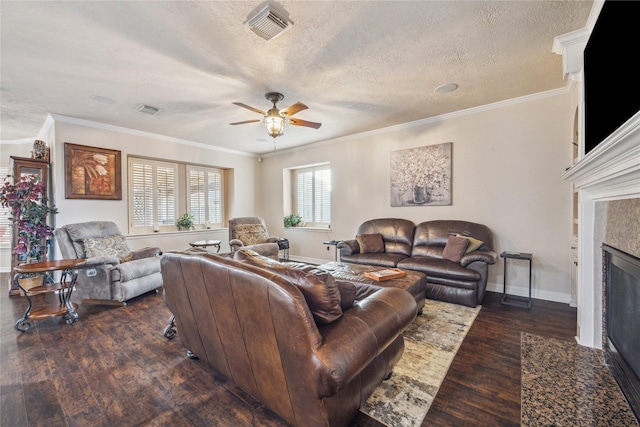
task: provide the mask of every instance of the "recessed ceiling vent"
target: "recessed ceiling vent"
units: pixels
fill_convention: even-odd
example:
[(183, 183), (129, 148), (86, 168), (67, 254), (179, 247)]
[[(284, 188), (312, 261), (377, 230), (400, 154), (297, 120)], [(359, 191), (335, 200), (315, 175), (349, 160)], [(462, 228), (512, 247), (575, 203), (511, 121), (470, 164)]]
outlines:
[(135, 110), (136, 111), (147, 114), (152, 115), (154, 115), (159, 112), (158, 108), (143, 104), (140, 104), (134, 108)]
[(264, 39), (269, 40), (279, 35), (294, 24), (275, 12), (270, 5), (267, 5), (252, 17), (247, 20), (244, 24), (249, 26), (252, 31)]

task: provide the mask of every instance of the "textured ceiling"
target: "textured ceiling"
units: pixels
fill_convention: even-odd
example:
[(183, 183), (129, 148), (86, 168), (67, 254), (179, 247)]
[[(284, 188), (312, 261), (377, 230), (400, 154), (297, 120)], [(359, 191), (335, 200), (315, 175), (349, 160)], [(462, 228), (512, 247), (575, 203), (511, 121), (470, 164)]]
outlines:
[[(294, 117), (323, 124), (320, 129), (289, 126), (277, 141), (278, 149), (317, 142), (564, 87), (561, 57), (551, 52), (554, 37), (585, 27), (592, 1), (285, 1), (274, 3), (274, 8), (284, 9), (294, 25), (278, 37), (266, 42), (242, 23), (266, 3), (250, 1), (160, 1), (52, 2), (2, 1), (0, 5), (1, 103), (0, 141), (34, 138), (49, 113), (134, 129), (256, 154), (272, 152), (273, 142), (260, 122), (230, 127), (228, 123), (260, 118), (259, 114), (231, 104), (238, 101), (265, 111), (272, 105), (263, 97), (269, 91), (283, 92), (285, 99), (277, 105), (282, 108), (300, 100), (310, 107)], [(161, 109), (153, 117), (133, 110), (140, 102)], [(460, 89), (448, 94), (433, 93), (437, 85), (456, 82)], [(107, 97), (115, 103), (97, 102), (92, 96)]]

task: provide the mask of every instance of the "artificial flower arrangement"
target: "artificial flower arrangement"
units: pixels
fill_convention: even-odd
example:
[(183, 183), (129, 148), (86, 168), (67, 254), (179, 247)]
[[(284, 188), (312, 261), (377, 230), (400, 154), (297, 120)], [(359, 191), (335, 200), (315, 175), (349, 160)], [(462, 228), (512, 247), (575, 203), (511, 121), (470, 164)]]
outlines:
[(37, 261), (42, 260), (46, 252), (47, 241), (53, 236), (53, 230), (47, 223), (47, 216), (58, 212), (55, 206), (50, 206), (47, 199), (44, 195), (44, 184), (34, 175), (24, 175), (16, 179), (9, 174), (5, 180), (4, 184), (0, 189), (0, 204), (4, 207), (9, 208), (10, 220), (16, 227), (18, 232), (17, 239), (17, 245), (12, 249), (12, 253), (17, 254), (27, 262), (34, 260)]

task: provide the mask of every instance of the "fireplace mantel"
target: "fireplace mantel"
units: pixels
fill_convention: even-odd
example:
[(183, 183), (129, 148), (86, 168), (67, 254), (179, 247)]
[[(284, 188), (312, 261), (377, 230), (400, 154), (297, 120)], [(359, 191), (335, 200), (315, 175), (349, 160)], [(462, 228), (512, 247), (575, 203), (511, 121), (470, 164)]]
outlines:
[(577, 187), (579, 202), (578, 283), (577, 290), (578, 322), (577, 339), (580, 344), (591, 347), (602, 348), (602, 261), (601, 242), (597, 238), (597, 228), (605, 225), (596, 223), (595, 202), (632, 198), (640, 198), (640, 111), (564, 173), (561, 178), (573, 183)]
[(595, 148), (565, 172), (562, 178), (571, 182), (579, 189), (583, 189), (604, 199), (615, 198), (624, 198), (627, 193), (629, 197), (638, 197), (640, 193), (640, 112), (635, 115)]

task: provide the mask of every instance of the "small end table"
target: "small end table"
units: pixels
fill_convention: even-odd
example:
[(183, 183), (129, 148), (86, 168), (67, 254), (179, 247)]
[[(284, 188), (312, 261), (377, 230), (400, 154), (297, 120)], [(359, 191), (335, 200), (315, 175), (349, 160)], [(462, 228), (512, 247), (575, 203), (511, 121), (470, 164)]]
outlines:
[(327, 241), (323, 241), (323, 244), (329, 246), (334, 246), (335, 254), (335, 261), (337, 261), (337, 245), (342, 241), (340, 240), (329, 240)]
[(280, 251), (282, 251), (282, 256), (278, 258), (280, 262), (288, 262), (289, 260), (289, 254), (290, 244), (288, 239), (284, 238), (280, 238), (277, 242), (279, 250)]
[(205, 248), (205, 249), (209, 246), (215, 246), (217, 249), (217, 253), (221, 252), (220, 251), (221, 240), (198, 240), (188, 243), (192, 247), (198, 247)]
[[(31, 326), (28, 319), (38, 320), (56, 316), (64, 316), (67, 324), (72, 324), (77, 321), (78, 315), (76, 311), (78, 305), (70, 301), (77, 278), (78, 273), (77, 269), (83, 267), (86, 263), (86, 259), (67, 259), (52, 261), (40, 262), (20, 265), (14, 268), (15, 273), (13, 280), (15, 285), (23, 294), (27, 298), (28, 306), (23, 316), (14, 324), (14, 329), (21, 332), (26, 332)], [(32, 311), (32, 296), (53, 292), (58, 292), (59, 304), (54, 306), (43, 306)], [(62, 271), (60, 283), (45, 283), (46, 272)], [(28, 278), (34, 278), (38, 280), (32, 285), (26, 285), (23, 281)]]
[[(526, 253), (505, 251), (500, 254), (500, 257), (504, 258), (503, 295), (501, 302), (502, 304), (507, 305), (524, 308), (531, 309), (532, 305), (532, 253)], [(522, 296), (508, 295), (506, 291), (507, 281), (507, 259), (512, 259), (525, 260), (529, 262), (529, 293), (528, 298)]]

